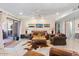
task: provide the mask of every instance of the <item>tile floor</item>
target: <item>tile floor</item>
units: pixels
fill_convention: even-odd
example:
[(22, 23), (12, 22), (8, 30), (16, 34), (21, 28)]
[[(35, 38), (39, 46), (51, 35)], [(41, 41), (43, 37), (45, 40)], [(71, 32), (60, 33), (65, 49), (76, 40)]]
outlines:
[[(1, 50), (0, 50), (2, 53), (2, 54), (0, 52), (0, 55), (12, 55), (16, 56), (20, 56), (27, 52), (28, 51), (23, 49), (28, 46), (23, 46), (23, 43), (24, 45), (27, 41), (28, 43), (28, 39), (20, 39), (22, 40), (18, 41), (16, 46), (14, 47), (8, 47), (4, 48)], [(63, 46), (56, 46), (49, 44), (50, 42), (49, 40), (48, 43), (49, 47), (38, 48), (37, 50), (33, 50), (41, 53), (42, 53), (47, 56), (49, 55), (49, 51), (51, 47), (54, 47), (68, 49), (73, 50), (79, 52), (79, 46), (78, 48), (79, 44), (79, 39), (73, 39), (75, 40), (69, 39), (67, 39), (67, 45)], [(5, 53), (3, 54), (3, 50)], [(15, 45), (15, 44), (14, 43), (14, 45)]]

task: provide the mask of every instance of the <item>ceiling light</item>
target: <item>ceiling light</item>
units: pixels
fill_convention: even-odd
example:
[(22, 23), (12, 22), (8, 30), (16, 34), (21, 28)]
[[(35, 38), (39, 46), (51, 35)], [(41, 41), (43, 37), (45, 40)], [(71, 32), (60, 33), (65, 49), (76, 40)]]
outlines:
[(57, 15), (59, 15), (58, 11), (56, 14)]
[(23, 12), (20, 12), (19, 15), (23, 15)]

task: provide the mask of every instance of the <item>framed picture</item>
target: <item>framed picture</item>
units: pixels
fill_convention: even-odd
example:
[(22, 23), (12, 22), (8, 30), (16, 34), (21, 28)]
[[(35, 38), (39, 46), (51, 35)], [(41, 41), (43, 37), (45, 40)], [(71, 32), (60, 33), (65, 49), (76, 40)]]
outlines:
[(44, 24), (44, 27), (50, 27), (50, 24)]
[(28, 24), (29, 29), (30, 28), (34, 28), (35, 26), (35, 24)]
[(43, 28), (43, 24), (36, 24), (36, 28)]

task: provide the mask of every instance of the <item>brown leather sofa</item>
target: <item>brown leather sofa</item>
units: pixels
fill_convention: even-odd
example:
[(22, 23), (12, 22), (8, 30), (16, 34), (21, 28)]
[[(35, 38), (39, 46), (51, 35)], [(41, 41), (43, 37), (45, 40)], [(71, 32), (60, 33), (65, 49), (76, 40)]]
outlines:
[(60, 36), (55, 36), (50, 38), (51, 44), (56, 45), (66, 45), (66, 35), (62, 34), (58, 35)]
[(79, 53), (71, 50), (64, 49), (60, 48), (56, 48), (52, 47), (51, 49), (50, 47), (49, 56), (79, 56)]

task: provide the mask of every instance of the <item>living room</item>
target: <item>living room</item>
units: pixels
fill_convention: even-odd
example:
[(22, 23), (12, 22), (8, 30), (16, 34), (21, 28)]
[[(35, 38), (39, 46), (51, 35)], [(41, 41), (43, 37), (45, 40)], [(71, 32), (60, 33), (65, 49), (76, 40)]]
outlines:
[[(20, 4), (16, 3), (4, 3), (0, 4), (0, 9), (1, 7), (0, 14), (0, 40), (1, 38), (0, 43), (1, 41), (0, 46), (1, 50), (2, 49), (0, 54), (4, 56), (8, 55), (15, 56), (59, 56), (57, 55), (62, 56), (79, 56), (79, 48), (77, 47), (79, 44), (79, 39), (78, 41), (79, 37), (78, 39), (79, 36), (78, 31), (79, 33), (78, 29), (79, 25), (78, 23), (79, 23), (78, 17), (79, 13), (78, 5), (79, 5), (78, 3), (63, 3), (65, 4), (61, 3), (44, 3), (46, 4), (42, 3), (37, 3), (39, 4), (33, 3), (35, 4), (31, 3), (27, 4), (27, 3)], [(74, 7), (75, 5), (75, 9)]]

